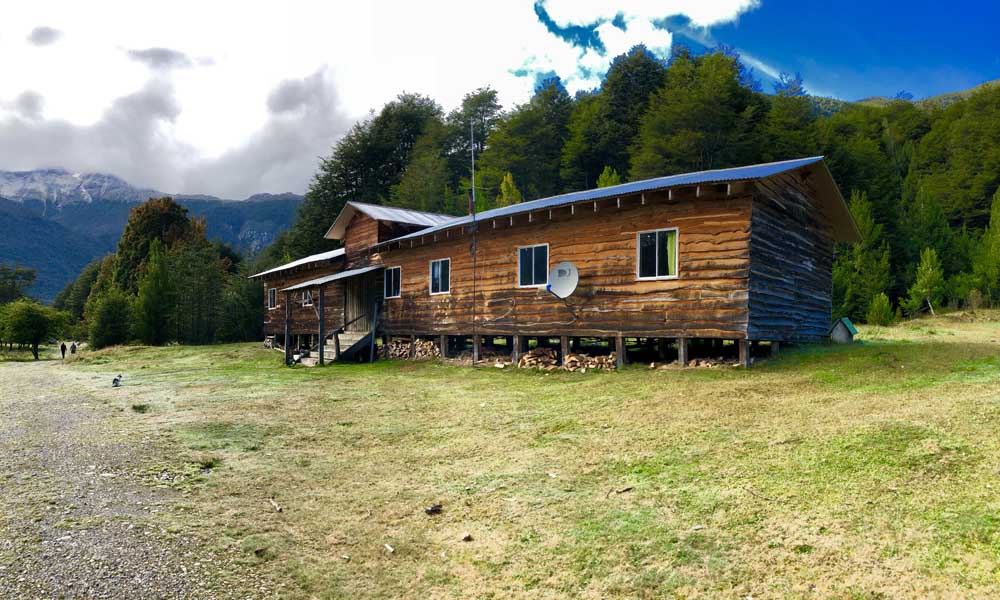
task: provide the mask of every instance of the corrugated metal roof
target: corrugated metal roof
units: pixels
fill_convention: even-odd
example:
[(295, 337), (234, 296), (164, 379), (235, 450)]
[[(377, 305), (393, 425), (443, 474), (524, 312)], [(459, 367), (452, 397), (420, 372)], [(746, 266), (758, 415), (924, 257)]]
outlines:
[[(807, 158), (763, 164), (674, 175), (627, 183), (603, 188), (574, 192), (484, 211), (476, 215), (477, 221), (501, 218), (536, 210), (542, 210), (580, 202), (602, 199), (680, 186), (760, 179), (823, 161), (823, 156)], [(379, 245), (415, 238), (458, 226), (471, 224), (473, 220), (471, 216), (462, 216), (417, 232), (395, 238)]]
[(249, 278), (255, 278), (293, 268), (307, 264), (332, 259), (344, 255), (345, 251), (342, 247), (340, 249), (308, 256), (251, 276)]
[(281, 290), (282, 292), (293, 291), (304, 288), (313, 287), (335, 281), (359, 275), (379, 269), (385, 268), (381, 265), (374, 265), (372, 266), (364, 267), (346, 271), (308, 281), (285, 288)]
[(387, 206), (375, 205), (352, 201), (348, 201), (324, 236), (328, 239), (342, 239), (348, 225), (355, 212), (359, 211), (376, 220), (387, 221), (430, 227), (452, 221), (460, 217)]

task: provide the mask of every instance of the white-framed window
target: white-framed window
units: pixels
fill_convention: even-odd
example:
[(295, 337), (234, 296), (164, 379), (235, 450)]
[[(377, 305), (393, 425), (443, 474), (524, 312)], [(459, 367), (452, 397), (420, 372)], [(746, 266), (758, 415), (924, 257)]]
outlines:
[(675, 228), (638, 232), (637, 237), (637, 275), (640, 280), (672, 279), (677, 277), (678, 271), (678, 230)]
[(518, 287), (541, 287), (546, 285), (548, 276), (549, 248), (547, 243), (518, 248)]
[(384, 298), (397, 298), (401, 297), (401, 267), (397, 266), (398, 267), (389, 267), (385, 269), (384, 276)]
[(268, 304), (268, 309), (271, 310), (277, 308), (277, 288), (270, 288), (267, 290)]
[(440, 294), (446, 294), (450, 293), (450, 258), (444, 258), (430, 261), (430, 280), (429, 291), (431, 295)]
[(302, 290), (301, 296), (302, 306), (312, 306), (313, 302), (312, 290)]

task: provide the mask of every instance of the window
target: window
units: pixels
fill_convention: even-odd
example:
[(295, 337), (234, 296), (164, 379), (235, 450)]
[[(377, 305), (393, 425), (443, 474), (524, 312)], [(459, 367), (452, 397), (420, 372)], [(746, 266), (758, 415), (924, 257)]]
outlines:
[(401, 295), (401, 289), (400, 285), (401, 277), (401, 267), (393, 267), (385, 269), (384, 277), (384, 298), (399, 298)]
[(677, 276), (678, 233), (676, 228), (644, 232), (638, 233), (638, 279), (658, 279), (673, 278)]
[(543, 244), (518, 248), (518, 255), (519, 287), (539, 287), (547, 284), (548, 272), (548, 244)]
[(302, 306), (312, 306), (313, 302), (312, 295), (312, 290), (304, 290), (301, 294), (302, 302)]
[(450, 259), (445, 259), (433, 260), (430, 264), (430, 294), (445, 294), (450, 292)]
[(269, 310), (277, 308), (277, 288), (269, 288), (268, 291), (268, 308)]

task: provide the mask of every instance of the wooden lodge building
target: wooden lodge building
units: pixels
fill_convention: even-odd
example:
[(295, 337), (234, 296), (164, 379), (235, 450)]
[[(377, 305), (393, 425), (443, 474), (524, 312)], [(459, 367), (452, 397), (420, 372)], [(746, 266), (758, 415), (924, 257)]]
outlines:
[[(859, 241), (860, 235), (841, 194), (821, 156), (812, 158), (670, 176), (545, 198), (459, 217), (350, 202), (333, 222), (325, 238), (341, 241), (343, 248), (304, 258), (255, 275), (265, 285), (265, 333), (291, 357), (294, 352), (348, 360), (374, 358), (377, 342), (397, 338), (433, 340), (446, 355), (468, 346), (477, 360), (483, 344), (509, 348), (515, 359), (531, 341), (567, 352), (586, 341), (605, 340), (616, 349), (619, 363), (631, 352), (652, 348), (674, 355), (685, 365), (691, 352), (723, 346), (748, 366), (752, 351), (776, 350), (780, 343), (808, 343), (826, 339), (831, 325), (832, 263), (835, 243)], [(546, 290), (550, 268), (558, 262), (571, 261), (579, 271), (579, 288), (564, 301)]]

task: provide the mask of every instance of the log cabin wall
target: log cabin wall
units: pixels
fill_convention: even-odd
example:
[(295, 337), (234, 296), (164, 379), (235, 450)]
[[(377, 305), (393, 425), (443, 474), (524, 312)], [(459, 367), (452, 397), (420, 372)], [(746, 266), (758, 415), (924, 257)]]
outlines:
[(353, 217), (346, 228), (343, 241), (346, 260), (346, 270), (370, 264), (372, 259), (367, 249), (379, 242), (380, 222), (359, 211)]
[(749, 308), (750, 324), (748, 332), (749, 339), (795, 342), (815, 342), (826, 338), (830, 327), (832, 304), (832, 266), (834, 247), (831, 223), (818, 204), (816, 190), (795, 171), (760, 180), (755, 185), (751, 234), (751, 258)]
[[(665, 191), (613, 199), (561, 207), (523, 215), (479, 222), (475, 291), (469, 233), (458, 228), (415, 239), (382, 251), (381, 258), (386, 267), (401, 266), (401, 298), (385, 300), (386, 330), (398, 334), (469, 334), (474, 331), (491, 334), (689, 337), (746, 338), (752, 196), (748, 189), (737, 196), (726, 196), (724, 184), (697, 198), (695, 188), (675, 190), (673, 201)], [(518, 287), (518, 247), (536, 244), (549, 244), (549, 268), (562, 261), (572, 261), (581, 272), (578, 291), (564, 303), (542, 289)], [(678, 276), (673, 280), (639, 281), (637, 275), (637, 233), (643, 230), (678, 228)], [(430, 260), (451, 258), (450, 294), (429, 294)]]
[[(322, 267), (296, 271), (290, 274), (277, 273), (264, 279), (264, 336), (277, 335), (280, 339), (284, 334), (285, 304), (285, 295), (281, 289), (340, 271), (342, 267), (326, 265)], [(302, 290), (289, 292), (291, 300), (291, 334), (318, 334), (318, 319), (319, 297), (318, 289), (313, 288), (313, 306), (302, 306)], [(325, 306), (326, 328), (329, 333), (344, 323), (344, 304), (345, 296), (343, 281), (335, 281), (325, 285)], [(268, 309), (267, 303), (268, 288), (278, 288), (276, 309)]]

